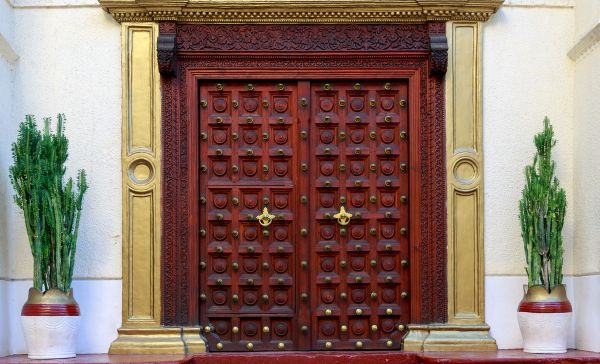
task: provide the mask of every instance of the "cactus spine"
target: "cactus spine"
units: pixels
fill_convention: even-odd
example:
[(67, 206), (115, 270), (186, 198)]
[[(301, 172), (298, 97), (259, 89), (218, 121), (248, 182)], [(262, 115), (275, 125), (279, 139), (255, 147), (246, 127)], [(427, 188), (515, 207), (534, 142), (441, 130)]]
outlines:
[(50, 131), (51, 118), (45, 118), (43, 132), (38, 129), (33, 116), (27, 114), (25, 122), (20, 124), (17, 140), (12, 145), (13, 164), (9, 169), (10, 178), (15, 192), (14, 198), (16, 203), (23, 211), (26, 229), (34, 261), (34, 287), (42, 291), (55, 287), (67, 293), (71, 286), (76, 248), (76, 243), (83, 197), (87, 187), (85, 171), (79, 170), (75, 189), (73, 179), (69, 178), (64, 184), (65, 165), (68, 154), (68, 141), (64, 133), (64, 115), (58, 114), (56, 133)]
[(549, 118), (545, 117), (543, 131), (534, 136), (534, 142), (536, 149), (532, 165), (526, 166), (525, 171), (526, 182), (524, 187), (519, 205), (521, 229), (521, 235), (523, 239), (527, 266), (525, 267), (528, 277), (528, 286), (543, 285), (549, 293), (557, 285), (562, 285), (563, 243), (561, 234), (564, 222), (566, 207), (566, 197), (564, 189), (560, 187), (559, 182), (555, 175), (555, 163), (552, 159), (551, 152), (556, 143), (553, 130)]

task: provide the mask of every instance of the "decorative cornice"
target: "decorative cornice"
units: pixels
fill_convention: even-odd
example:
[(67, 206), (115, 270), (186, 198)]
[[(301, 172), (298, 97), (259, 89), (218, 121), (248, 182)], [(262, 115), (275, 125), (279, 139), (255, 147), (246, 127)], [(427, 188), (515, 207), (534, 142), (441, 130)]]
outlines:
[(395, 23), (461, 20), (472, 21), (486, 21), (505, 0), (392, 0), (388, 1), (374, 0), (174, 0), (167, 1), (155, 0), (99, 0), (101, 6), (120, 22), (167, 21), (190, 23), (210, 23), (233, 24), (262, 23), (302, 23), (306, 24), (331, 23)]
[(573, 61), (577, 61), (580, 58), (595, 46), (600, 43), (600, 20), (596, 25), (589, 30), (574, 46), (569, 50), (568, 55)]

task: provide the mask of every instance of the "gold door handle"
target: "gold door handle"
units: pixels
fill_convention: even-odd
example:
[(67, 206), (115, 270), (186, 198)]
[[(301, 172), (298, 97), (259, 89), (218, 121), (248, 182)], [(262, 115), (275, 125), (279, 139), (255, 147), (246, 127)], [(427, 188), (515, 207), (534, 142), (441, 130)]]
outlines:
[(261, 215), (256, 216), (256, 218), (259, 222), (261, 226), (265, 227), (270, 225), (272, 221), (276, 216), (269, 213), (267, 207), (264, 207)]
[(337, 219), (338, 223), (343, 226), (347, 225), (350, 221), (350, 219), (353, 215), (345, 211), (345, 210), (344, 206), (340, 206), (340, 211), (336, 214), (332, 216), (336, 219)]

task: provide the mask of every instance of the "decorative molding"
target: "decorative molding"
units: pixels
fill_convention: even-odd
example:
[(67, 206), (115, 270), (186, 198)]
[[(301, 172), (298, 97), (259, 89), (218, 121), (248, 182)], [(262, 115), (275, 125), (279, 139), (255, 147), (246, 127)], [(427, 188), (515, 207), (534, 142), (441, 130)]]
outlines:
[(14, 64), (18, 61), (19, 57), (14, 50), (8, 40), (4, 37), (2, 33), (0, 33), (0, 57), (4, 58), (9, 64)]
[(569, 51), (567, 54), (573, 61), (577, 61), (591, 50), (600, 43), (600, 21), (586, 33)]
[(478, 21), (485, 21), (502, 5), (503, 0), (464, 0), (460, 1), (446, 0), (435, 1), (425, 0), (392, 0), (388, 1), (366, 0), (362, 1), (348, 0), (283, 0), (278, 2), (259, 0), (178, 0), (166, 2), (159, 0), (99, 0), (101, 6), (119, 22), (164, 21), (231, 24), (254, 23), (390, 23), (459, 20)]

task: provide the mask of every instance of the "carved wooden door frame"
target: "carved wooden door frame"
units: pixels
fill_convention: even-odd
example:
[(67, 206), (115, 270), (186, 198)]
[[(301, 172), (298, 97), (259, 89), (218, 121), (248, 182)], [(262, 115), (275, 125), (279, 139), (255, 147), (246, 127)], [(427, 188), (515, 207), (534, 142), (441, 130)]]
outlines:
[[(198, 161), (197, 144), (198, 136), (197, 121), (198, 99), (195, 91), (199, 80), (214, 82), (224, 79), (259, 79), (264, 77), (286, 79), (339, 79), (368, 78), (381, 80), (403, 78), (409, 80), (409, 103), (411, 131), (411, 173), (414, 177), (414, 194), (419, 200), (411, 205), (411, 216), (419, 216), (411, 220), (411, 300), (412, 323), (431, 323), (447, 321), (445, 176), (444, 107), (443, 72), (445, 66), (444, 47), (431, 58), (431, 40), (444, 39), (445, 23), (402, 25), (269, 26), (265, 25), (244, 26), (176, 25), (161, 22), (159, 40), (159, 66), (162, 70), (163, 114), (162, 124), (163, 142), (163, 165), (162, 320), (163, 325), (198, 325), (198, 224), (190, 217), (197, 216), (197, 171)], [(302, 38), (308, 27), (315, 34), (323, 34), (324, 38), (313, 44), (306, 44)], [(170, 57), (165, 56), (164, 38), (172, 45)], [(245, 34), (238, 43), (230, 41), (234, 34)], [(265, 39), (285, 38), (289, 42), (280, 44)], [(359, 45), (349, 37), (354, 34), (365, 43)], [(259, 36), (265, 36), (263, 44), (252, 43)], [(353, 44), (361, 50), (352, 50)]]

